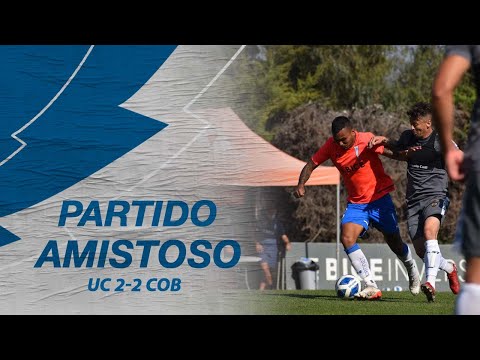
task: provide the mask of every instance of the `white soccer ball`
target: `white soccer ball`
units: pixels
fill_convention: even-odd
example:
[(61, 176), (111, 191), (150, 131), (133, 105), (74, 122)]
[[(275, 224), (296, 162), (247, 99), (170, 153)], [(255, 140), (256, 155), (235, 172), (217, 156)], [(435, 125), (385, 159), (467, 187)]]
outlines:
[(361, 289), (361, 285), (359, 281), (355, 276), (351, 275), (344, 275), (337, 280), (335, 287), (336, 293), (339, 298), (353, 298), (355, 294), (357, 294)]

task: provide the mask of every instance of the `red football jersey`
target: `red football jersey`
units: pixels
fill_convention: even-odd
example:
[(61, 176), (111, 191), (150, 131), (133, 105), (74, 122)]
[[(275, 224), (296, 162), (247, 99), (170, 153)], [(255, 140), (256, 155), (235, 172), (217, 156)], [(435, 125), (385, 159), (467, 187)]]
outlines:
[(394, 184), (390, 176), (386, 174), (379, 156), (384, 150), (384, 146), (379, 146), (369, 149), (368, 144), (370, 140), (374, 135), (369, 132), (356, 132), (356, 138), (353, 146), (347, 150), (344, 149), (336, 143), (331, 136), (322, 147), (313, 155), (312, 160), (316, 165), (320, 165), (330, 158), (341, 174), (348, 193), (348, 201), (352, 203), (369, 203), (380, 198), (394, 190)]

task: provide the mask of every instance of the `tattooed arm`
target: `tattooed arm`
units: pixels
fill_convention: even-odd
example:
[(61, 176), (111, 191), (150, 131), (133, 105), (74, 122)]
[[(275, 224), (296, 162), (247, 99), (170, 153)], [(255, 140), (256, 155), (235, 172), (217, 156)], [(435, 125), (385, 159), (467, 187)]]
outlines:
[(386, 148), (391, 150), (395, 150), (397, 146), (397, 142), (396, 141), (392, 141), (386, 137), (382, 136), (374, 136), (370, 139), (369, 143), (368, 148), (372, 148), (378, 145), (382, 145)]
[(315, 165), (311, 158), (309, 160), (302, 170), (299, 179), (297, 187), (295, 188), (294, 195), (295, 197), (300, 198), (304, 196), (305, 194), (305, 185), (309, 178), (310, 178), (312, 171), (319, 165)]
[(401, 151), (393, 150), (388, 149), (390, 148), (385, 147), (383, 152), (382, 155), (395, 160), (402, 161), (408, 161), (409, 157), (412, 153), (421, 149), (423, 147), (419, 146), (413, 146), (415, 147), (411, 147), (406, 150)]

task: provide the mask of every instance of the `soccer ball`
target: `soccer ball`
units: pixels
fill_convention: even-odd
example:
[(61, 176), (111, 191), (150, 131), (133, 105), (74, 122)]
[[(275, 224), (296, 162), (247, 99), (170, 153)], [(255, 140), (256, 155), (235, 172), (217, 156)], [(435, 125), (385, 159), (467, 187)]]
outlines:
[(335, 289), (338, 297), (341, 298), (353, 298), (355, 294), (357, 294), (361, 289), (361, 285), (359, 281), (355, 276), (351, 275), (344, 275), (338, 279), (335, 285)]

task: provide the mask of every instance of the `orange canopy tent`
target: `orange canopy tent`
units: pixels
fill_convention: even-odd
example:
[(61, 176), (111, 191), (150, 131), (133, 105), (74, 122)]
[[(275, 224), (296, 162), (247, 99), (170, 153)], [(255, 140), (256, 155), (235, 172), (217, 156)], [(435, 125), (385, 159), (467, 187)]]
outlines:
[[(221, 108), (196, 113), (209, 122), (209, 131), (215, 137), (214, 141), (214, 151), (222, 154), (217, 154), (217, 158), (223, 154), (225, 159), (219, 163), (229, 162), (229, 170), (222, 173), (222, 182), (233, 185), (248, 186), (296, 186), (300, 172), (306, 163), (289, 155), (275, 147), (248, 128), (231, 108)], [(317, 166), (306, 185), (340, 185), (340, 176), (338, 170), (331, 166)]]

